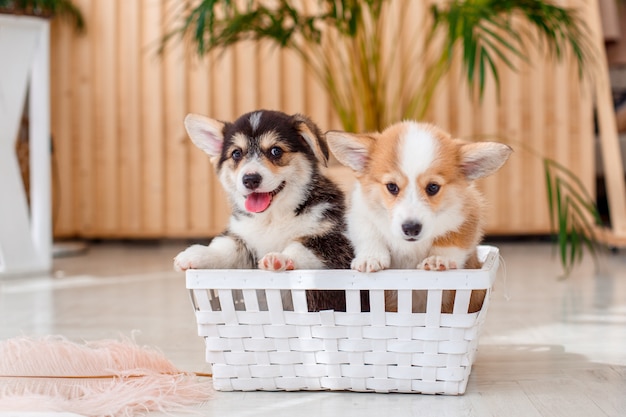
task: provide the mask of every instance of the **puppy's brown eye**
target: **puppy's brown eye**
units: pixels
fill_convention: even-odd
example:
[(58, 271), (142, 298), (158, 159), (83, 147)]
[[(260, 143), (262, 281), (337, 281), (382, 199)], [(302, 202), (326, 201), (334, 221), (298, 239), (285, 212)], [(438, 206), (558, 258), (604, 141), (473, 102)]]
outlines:
[(232, 151), (231, 155), (232, 159), (236, 162), (240, 161), (243, 157), (243, 154), (241, 150), (240, 149), (236, 149)]
[(269, 151), (270, 156), (274, 159), (279, 159), (283, 154), (283, 150), (279, 147), (272, 147)]
[(388, 183), (387, 182), (386, 187), (390, 194), (395, 195), (397, 195), (398, 194), (400, 190), (397, 184), (393, 183)]
[(433, 196), (437, 194), (441, 188), (439, 184), (435, 183), (429, 183), (426, 187), (425, 191), (429, 196)]

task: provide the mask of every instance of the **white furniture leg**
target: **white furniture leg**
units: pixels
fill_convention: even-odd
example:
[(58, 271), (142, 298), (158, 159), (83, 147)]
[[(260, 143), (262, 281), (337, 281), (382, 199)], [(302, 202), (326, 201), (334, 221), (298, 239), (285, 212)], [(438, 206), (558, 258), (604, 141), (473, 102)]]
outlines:
[[(50, 197), (50, 135), (49, 102), (49, 23), (46, 19), (0, 15), (0, 102), (0, 276), (9, 274), (47, 271), (51, 268), (52, 260), (51, 251), (52, 243)], [(15, 145), (25, 99), (30, 82), (30, 135), (31, 205), (29, 210), (15, 150)]]

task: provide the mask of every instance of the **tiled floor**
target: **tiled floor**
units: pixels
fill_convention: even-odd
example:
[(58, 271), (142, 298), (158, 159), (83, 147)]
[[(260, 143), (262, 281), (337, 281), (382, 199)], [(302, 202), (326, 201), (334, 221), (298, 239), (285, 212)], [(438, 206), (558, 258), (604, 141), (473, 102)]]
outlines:
[[(196, 410), (202, 415), (239, 416), (316, 416), (325, 415), (360, 416), (505, 416), (586, 417), (626, 415), (626, 257), (623, 253), (601, 255), (598, 272), (587, 255), (584, 263), (566, 280), (556, 279), (561, 270), (550, 245), (543, 243), (490, 242), (500, 248), (506, 267), (499, 276), (466, 394), (458, 397), (405, 394), (375, 394), (320, 392), (276, 393), (265, 392), (231, 393), (218, 392)], [(192, 371), (209, 371), (203, 359), (203, 340), (196, 335), (195, 319), (184, 283), (184, 274), (171, 271), (171, 259), (184, 245), (166, 244), (92, 244), (87, 254), (55, 259), (54, 274), (49, 277), (0, 279), (0, 340), (20, 335), (60, 334), (75, 340), (93, 340), (132, 335), (141, 344), (157, 347), (181, 369)]]

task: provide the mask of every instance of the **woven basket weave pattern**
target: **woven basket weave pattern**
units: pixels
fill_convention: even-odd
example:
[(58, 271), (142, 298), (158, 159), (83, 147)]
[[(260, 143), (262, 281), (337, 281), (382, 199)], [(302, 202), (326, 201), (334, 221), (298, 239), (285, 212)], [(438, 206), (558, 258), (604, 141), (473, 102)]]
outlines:
[[(465, 391), (478, 343), (478, 336), (488, 308), (490, 292), (498, 265), (497, 248), (481, 247), (480, 253), (484, 262), (483, 269), (440, 272), (414, 271), (387, 271), (374, 274), (360, 274), (353, 271), (294, 271), (280, 274), (246, 270), (220, 271), (199, 270), (187, 272), (187, 285), (191, 290), (200, 335), (206, 339), (206, 361), (212, 364), (215, 389), (225, 391), (274, 390), (341, 390), (371, 392), (399, 392), (459, 395)], [(346, 288), (346, 312), (307, 312), (306, 289), (333, 289)], [(471, 292), (478, 289), (488, 290), (482, 308), (478, 313), (467, 313)], [(456, 290), (453, 314), (441, 313), (442, 292), (450, 289)], [(427, 291), (426, 312), (413, 312), (412, 291)], [(385, 312), (385, 289), (397, 291), (397, 312)], [(360, 292), (363, 288), (370, 291), (370, 312), (361, 312)]]

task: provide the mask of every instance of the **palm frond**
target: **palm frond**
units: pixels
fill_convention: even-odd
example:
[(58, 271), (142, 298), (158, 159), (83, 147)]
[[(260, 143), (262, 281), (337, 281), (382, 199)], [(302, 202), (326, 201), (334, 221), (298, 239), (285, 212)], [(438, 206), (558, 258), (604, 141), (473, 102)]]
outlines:
[(85, 29), (85, 22), (82, 14), (79, 8), (70, 0), (0, 0), (0, 13), (22, 14), (46, 17), (57, 16), (63, 19), (69, 20), (78, 32), (83, 32)]
[(549, 215), (552, 230), (556, 232), (556, 241), (559, 252), (559, 258), (564, 271), (563, 277), (567, 277), (571, 272), (577, 263), (581, 262), (583, 255), (583, 250), (585, 246), (596, 262), (598, 242), (595, 232), (595, 226), (602, 222), (596, 205), (576, 175), (564, 166), (551, 159), (543, 158)]
[[(267, 40), (281, 47), (295, 51), (312, 71), (328, 92), (345, 129), (377, 130), (400, 118), (421, 118), (429, 107), (436, 86), (449, 69), (456, 49), (460, 49), (466, 77), (471, 88), (476, 88), (482, 97), (489, 76), (493, 77), (499, 90), (498, 61), (515, 70), (517, 60), (527, 61), (526, 40), (549, 50), (559, 60), (570, 49), (577, 61), (581, 75), (584, 62), (591, 56), (586, 27), (575, 9), (562, 8), (543, 0), (455, 0), (438, 3), (431, 7), (432, 27), (426, 38), (426, 45), (432, 46), (436, 31), (445, 32), (443, 47), (437, 46), (438, 55), (429, 63), (420, 62), (420, 68), (424, 68), (421, 84), (408, 88), (412, 96), (394, 113), (389, 112), (389, 107), (397, 107), (397, 103), (389, 103), (385, 95), (386, 69), (383, 65), (393, 65), (392, 51), (382, 60), (383, 45), (379, 38), (385, 8), (392, 2), (388, 0), (319, 0), (312, 11), (304, 9), (302, 3), (288, 0), (268, 1), (202, 0), (185, 5), (179, 25), (162, 39), (162, 48), (174, 37), (182, 37), (191, 41), (200, 56), (216, 49), (224, 49), (239, 42)], [(534, 34), (521, 31), (514, 21), (517, 17), (527, 21), (534, 29)], [(340, 62), (350, 73), (348, 77), (337, 69)], [(333, 40), (332, 48), (321, 47), (325, 40)]]
[(463, 48), (462, 59), (469, 85), (477, 89), (481, 97), (484, 91), (484, 80), (487, 75), (486, 71), (490, 72), (498, 85), (497, 69), (493, 64), (496, 57), (508, 67), (515, 70), (516, 66), (509, 56), (514, 56), (527, 62), (528, 56), (524, 48), (525, 40), (523, 34), (513, 22), (515, 17), (522, 17), (534, 30), (534, 38), (531, 43), (548, 49), (549, 53), (559, 60), (563, 59), (566, 51), (571, 51), (577, 63), (579, 76), (583, 77), (585, 65), (593, 56), (588, 29), (577, 10), (572, 8), (563, 8), (546, 1), (536, 0), (454, 0), (431, 6), (431, 13), (434, 21), (433, 32), (445, 27), (446, 43), (445, 54), (452, 59), (451, 51), (458, 45)]

